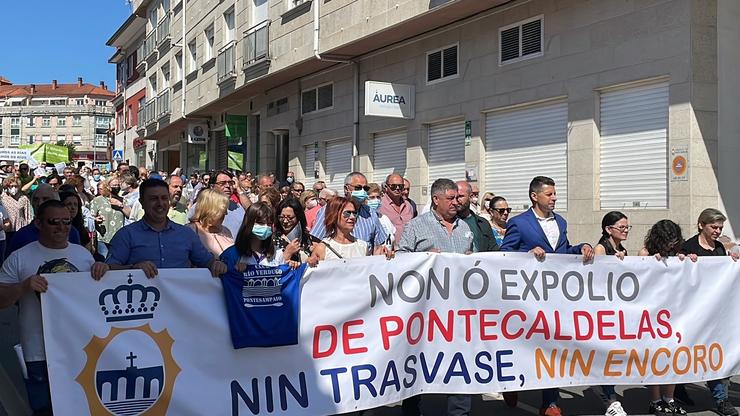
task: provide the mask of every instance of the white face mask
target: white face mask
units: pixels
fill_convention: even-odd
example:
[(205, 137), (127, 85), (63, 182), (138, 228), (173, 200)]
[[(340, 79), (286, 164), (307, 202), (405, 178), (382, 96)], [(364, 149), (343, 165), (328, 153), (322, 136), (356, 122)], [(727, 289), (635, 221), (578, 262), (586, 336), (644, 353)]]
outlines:
[(12, 196), (16, 195), (18, 191), (18, 188), (14, 186), (7, 189), (8, 194)]
[(315, 199), (311, 199), (307, 201), (306, 202), (306, 208), (309, 209), (315, 208), (318, 204), (318, 201)]

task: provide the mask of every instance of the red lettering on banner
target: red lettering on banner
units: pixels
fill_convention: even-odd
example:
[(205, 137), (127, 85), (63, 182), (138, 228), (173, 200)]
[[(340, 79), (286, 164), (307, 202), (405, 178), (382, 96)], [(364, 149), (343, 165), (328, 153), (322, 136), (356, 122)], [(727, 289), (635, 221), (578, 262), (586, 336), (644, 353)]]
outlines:
[[(473, 309), (466, 309), (464, 310), (457, 310), (457, 314), (465, 318), (465, 338), (466, 342), (470, 342), (472, 338), (471, 319), (472, 316), (476, 315), (478, 311)], [(480, 312), (483, 313), (483, 311)]]
[(479, 328), (480, 334), (480, 338), (482, 341), (497, 340), (499, 337), (495, 334), (488, 334), (485, 330), (490, 327), (495, 327), (498, 323), (494, 320), (490, 321), (486, 319), (489, 315), (499, 315), (500, 311), (498, 310), (487, 310), (485, 309), (480, 311)]
[(453, 338), (454, 320), (454, 312), (451, 310), (448, 311), (447, 316), (447, 327), (444, 326), (442, 321), (438, 314), (435, 310), (429, 310), (429, 316), (428, 331), (427, 338), (429, 342), (434, 342), (435, 326), (446, 341), (451, 342)]
[(542, 334), (544, 339), (547, 340), (550, 338), (550, 333), (549, 328), (545, 314), (539, 310), (532, 325), (525, 338), (530, 339), (536, 333)]
[[(576, 340), (581, 341), (587, 340), (593, 337), (594, 330), (594, 324), (592, 316), (588, 312), (584, 311), (574, 311), (573, 313), (575, 326)], [(585, 333), (581, 332), (580, 318), (585, 318), (588, 324), (587, 328), (589, 329)]]
[(607, 321), (605, 320), (606, 316), (613, 316), (615, 311), (597, 311), (597, 318), (598, 338), (601, 340), (614, 340), (617, 338), (615, 335), (607, 334), (604, 331), (605, 328), (610, 328), (615, 326), (614, 322)]
[(620, 333), (620, 339), (626, 340), (630, 340), (635, 339), (637, 338), (636, 334), (630, 334), (626, 332), (626, 325), (624, 311), (620, 310), (618, 313)]
[[(415, 345), (420, 341), (423, 336), (424, 326), (424, 315), (420, 312), (414, 312), (410, 317), (407, 324), (406, 333), (407, 340), (410, 345)], [(414, 337), (411, 332), (413, 329), (414, 320), (418, 320), (418, 336)]]
[[(386, 351), (390, 349), (390, 338), (400, 335), (403, 331), (403, 321), (400, 317), (396, 316), (388, 316), (380, 318), (380, 328), (381, 336), (383, 347)], [(396, 325), (395, 329), (390, 329), (388, 325), (392, 323)]]
[(360, 339), (364, 338), (364, 334), (362, 332), (356, 333), (351, 333), (349, 329), (352, 326), (364, 325), (364, 320), (354, 320), (346, 322), (342, 326), (342, 338), (343, 350), (346, 355), (349, 355), (363, 353), (368, 351), (368, 347), (360, 347), (352, 348), (350, 345), (350, 341), (354, 339)]
[(517, 310), (513, 310), (505, 314), (501, 322), (501, 330), (502, 334), (506, 339), (511, 340), (515, 339), (521, 336), (524, 332), (524, 328), (520, 328), (519, 330), (514, 333), (509, 332), (508, 324), (509, 320), (514, 316), (519, 317), (523, 324), (526, 320), (526, 315), (523, 311)]
[(555, 328), (554, 339), (557, 340), (572, 340), (573, 338), (572, 336), (568, 335), (562, 335), (561, 332), (562, 329), (561, 324), (560, 312), (558, 311), (554, 311), (555, 321)]
[(650, 333), (651, 338), (655, 339), (655, 333), (653, 329), (651, 320), (649, 312), (646, 310), (644, 310), (641, 317), (637, 336), (641, 339), (643, 339), (643, 333)]
[(672, 326), (669, 321), (671, 314), (668, 310), (663, 309), (658, 312), (656, 318), (657, 324), (661, 327), (665, 329), (665, 331), (661, 331), (661, 329), (657, 327), (657, 334), (662, 338), (666, 339), (670, 338), (673, 334)]
[[(335, 352), (337, 346), (338, 340), (338, 335), (337, 330), (334, 326), (330, 325), (320, 325), (315, 327), (314, 331), (313, 344), (313, 359), (324, 358), (330, 356)], [(328, 332), (330, 337), (330, 343), (328, 348), (324, 351), (320, 351), (320, 345), (319, 345), (322, 332)]]

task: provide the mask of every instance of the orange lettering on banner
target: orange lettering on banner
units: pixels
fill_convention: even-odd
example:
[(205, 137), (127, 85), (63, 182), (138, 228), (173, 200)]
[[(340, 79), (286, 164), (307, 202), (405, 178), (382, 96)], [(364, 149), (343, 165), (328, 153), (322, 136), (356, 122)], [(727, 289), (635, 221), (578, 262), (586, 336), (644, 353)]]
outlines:
[(588, 355), (588, 359), (589, 360), (585, 361), (582, 353), (579, 349), (575, 349), (573, 353), (569, 374), (571, 378), (575, 375), (576, 364), (579, 364), (581, 373), (585, 376), (589, 376), (591, 368), (595, 355), (595, 351), (591, 350)]
[(604, 376), (617, 377), (622, 375), (622, 371), (616, 372), (611, 370), (611, 365), (620, 365), (623, 363), (623, 359), (618, 359), (614, 356), (622, 356), (626, 354), (626, 350), (622, 349), (616, 350), (610, 350), (607, 356), (606, 361), (604, 367)]
[(626, 376), (628, 377), (632, 375), (634, 365), (638, 374), (642, 377), (644, 377), (647, 371), (648, 364), (650, 351), (649, 349), (644, 349), (644, 356), (640, 357), (638, 352), (636, 349), (632, 349), (628, 357), (627, 362)]
[(701, 364), (704, 372), (708, 371), (707, 370), (706, 358), (706, 346), (701, 344), (693, 346), (694, 354), (694, 374), (698, 374), (699, 370), (698, 369), (699, 364)]
[(556, 349), (551, 351), (549, 361), (545, 354), (541, 348), (537, 348), (535, 351), (535, 363), (537, 378), (542, 380), (542, 368), (544, 368), (550, 378), (555, 378), (555, 364), (557, 353)]
[(657, 366), (657, 362), (658, 358), (663, 353), (668, 359), (670, 362), (670, 351), (666, 348), (662, 347), (657, 349), (651, 361), (651, 369), (654, 375), (661, 376), (665, 375), (669, 370), (670, 366), (667, 362), (663, 370), (658, 370)]
[[(691, 357), (691, 353), (688, 347), (681, 346), (674, 352), (673, 357), (673, 370), (676, 375), (682, 375), (687, 373), (691, 367), (691, 363), (692, 359)], [(686, 363), (685, 368), (679, 368), (679, 362), (680, 364), (679, 358), (681, 353), (684, 353), (686, 357)]]
[[(721, 345), (716, 343), (712, 343), (709, 348), (709, 365), (712, 371), (717, 371), (722, 367), (723, 361), (723, 351)], [(713, 351), (717, 351), (718, 355), (716, 363), (713, 360), (714, 356)]]

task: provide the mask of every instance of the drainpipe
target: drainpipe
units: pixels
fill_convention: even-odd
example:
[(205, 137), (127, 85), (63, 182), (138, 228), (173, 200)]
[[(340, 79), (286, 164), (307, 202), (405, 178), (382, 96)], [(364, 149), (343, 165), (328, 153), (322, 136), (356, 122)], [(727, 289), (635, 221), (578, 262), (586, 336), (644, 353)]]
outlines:
[(181, 118), (186, 119), (185, 107), (186, 105), (186, 89), (187, 85), (186, 56), (187, 51), (186, 50), (185, 38), (186, 30), (186, 17), (187, 1), (183, 1), (182, 13), (182, 17), (181, 19), (182, 23), (181, 44), (181, 57), (182, 61), (181, 63), (182, 75), (181, 83), (182, 81), (181, 98)]
[(347, 60), (327, 58), (321, 56), (319, 51), (320, 47), (320, 6), (321, 0), (313, 0), (313, 20), (314, 34), (313, 38), (314, 50), (314, 56), (320, 61), (349, 64), (353, 64), (353, 139), (351, 166), (352, 171), (356, 170), (355, 162), (358, 155), (359, 139), (359, 86), (360, 82), (359, 77), (359, 63), (351, 60)]

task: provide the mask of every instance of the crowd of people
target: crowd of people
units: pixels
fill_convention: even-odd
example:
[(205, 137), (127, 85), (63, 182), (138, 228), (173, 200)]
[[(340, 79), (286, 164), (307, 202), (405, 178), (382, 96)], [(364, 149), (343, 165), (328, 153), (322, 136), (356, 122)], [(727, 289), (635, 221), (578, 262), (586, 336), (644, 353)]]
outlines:
[[(308, 188), (289, 171), (282, 182), (272, 174), (253, 176), (251, 172), (220, 171), (189, 174), (154, 172), (121, 163), (114, 172), (67, 167), (44, 176), (38, 168), (31, 172), (28, 164), (0, 163), (2, 179), (0, 248), (0, 309), (18, 303), (22, 345), (28, 377), (26, 381), (29, 401), (36, 414), (52, 414), (38, 293), (46, 291), (49, 284), (42, 274), (58, 272), (90, 272), (93, 279), (101, 279), (109, 270), (140, 269), (151, 279), (163, 268), (207, 267), (215, 278), (229, 271), (242, 272), (248, 265), (299, 265), (304, 262), (313, 267), (324, 261), (376, 255), (391, 259), (398, 253), (416, 252), (461, 253), (504, 251), (529, 252), (539, 260), (551, 253), (581, 254), (585, 263), (602, 254), (623, 259), (628, 254), (624, 246), (632, 227), (626, 214), (616, 211), (605, 214), (595, 243), (571, 244), (567, 237), (567, 221), (555, 212), (557, 197), (555, 181), (544, 176), (535, 177), (528, 186), (531, 208), (513, 217), (504, 195), (484, 194), (468, 182), (439, 178), (431, 184), (429, 205), (419, 206), (409, 197), (410, 181), (395, 173), (388, 176), (383, 184), (369, 183), (363, 174), (355, 171), (346, 176), (343, 189), (331, 190), (320, 180)], [(681, 228), (669, 219), (659, 221), (648, 231), (638, 255), (696, 260), (698, 256), (739, 256), (720, 242), (725, 215), (709, 207), (698, 216), (696, 235), (685, 240)], [(687, 414), (683, 406), (692, 402), (681, 385), (650, 386), (651, 401), (645, 409), (658, 416)], [(728, 399), (728, 380), (715, 380), (708, 383), (718, 414), (731, 416), (739, 414)], [(448, 415), (470, 415), (472, 405), (471, 395), (448, 395)], [(561, 416), (558, 389), (543, 389), (541, 415)], [(626, 415), (613, 386), (602, 386), (607, 416)], [(403, 415), (420, 415), (421, 395), (403, 401)], [(511, 406), (517, 406), (517, 393), (505, 393), (503, 399)]]

